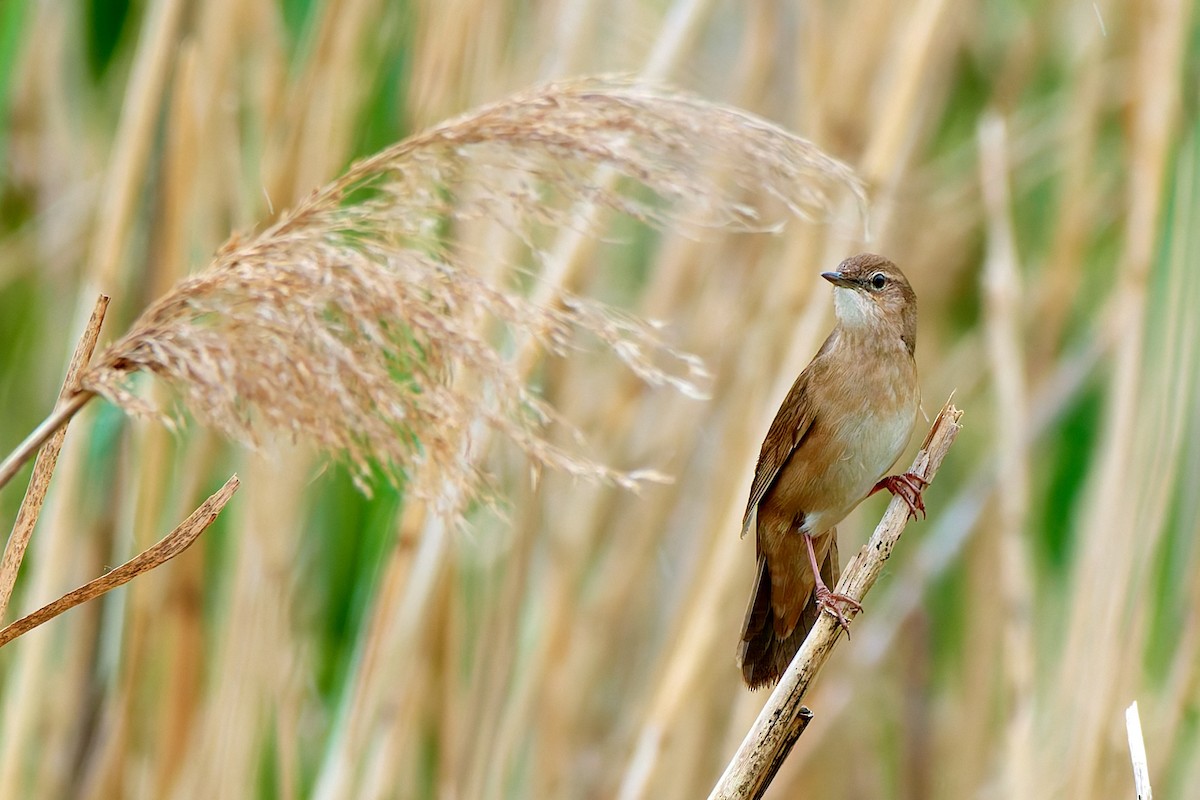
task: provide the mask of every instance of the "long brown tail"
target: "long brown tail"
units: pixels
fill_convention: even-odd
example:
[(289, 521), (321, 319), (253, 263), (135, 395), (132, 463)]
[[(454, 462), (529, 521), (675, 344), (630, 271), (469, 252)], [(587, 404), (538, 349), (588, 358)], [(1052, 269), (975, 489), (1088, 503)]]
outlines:
[[(757, 562), (758, 568), (756, 581), (746, 613), (738, 655), (738, 660), (745, 682), (752, 690), (772, 685), (780, 678), (821, 612), (813, 597), (809, 596), (794, 628), (784, 637), (777, 636), (771, 593), (771, 577), (765, 555), (760, 553)], [(835, 538), (821, 566), (821, 577), (829, 587), (836, 585), (839, 569)], [(808, 565), (798, 567), (807, 570)]]

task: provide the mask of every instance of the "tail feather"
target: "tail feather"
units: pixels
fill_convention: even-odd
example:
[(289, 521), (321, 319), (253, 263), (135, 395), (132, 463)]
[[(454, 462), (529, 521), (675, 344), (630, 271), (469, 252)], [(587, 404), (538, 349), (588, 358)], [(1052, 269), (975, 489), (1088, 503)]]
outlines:
[[(771, 592), (771, 573), (764, 554), (759, 554), (755, 585), (748, 605), (738, 652), (738, 660), (745, 682), (752, 690), (772, 685), (781, 677), (820, 614), (820, 610), (811, 594), (807, 599), (796, 624), (786, 636), (777, 635)], [(832, 541), (821, 566), (821, 578), (830, 586), (836, 585), (840, 572), (835, 537), (831, 537)]]

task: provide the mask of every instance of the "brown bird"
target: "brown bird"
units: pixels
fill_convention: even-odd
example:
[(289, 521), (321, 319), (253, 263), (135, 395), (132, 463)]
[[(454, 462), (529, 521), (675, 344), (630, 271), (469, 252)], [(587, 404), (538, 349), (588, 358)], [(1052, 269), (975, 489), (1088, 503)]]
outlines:
[(904, 275), (888, 258), (864, 253), (843, 261), (836, 271), (821, 275), (833, 284), (837, 325), (790, 389), (768, 431), (759, 456), (743, 522), (742, 536), (753, 526), (756, 532), (757, 578), (746, 615), (738, 656), (745, 682), (753, 689), (776, 682), (823, 609), (849, 630), (839, 603), (862, 610), (857, 601), (829, 590), (839, 577), (835, 526), (866, 497), (883, 487), (905, 499), (913, 516), (924, 511), (921, 493), (925, 481), (911, 473), (884, 477), (910, 440), (920, 399), (914, 352), (917, 321), (916, 296)]

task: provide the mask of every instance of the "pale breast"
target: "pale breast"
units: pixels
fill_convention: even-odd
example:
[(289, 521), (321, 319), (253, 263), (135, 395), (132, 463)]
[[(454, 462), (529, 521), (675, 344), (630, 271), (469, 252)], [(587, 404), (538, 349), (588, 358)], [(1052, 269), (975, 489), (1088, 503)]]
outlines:
[(838, 381), (821, 404), (823, 412), (814, 435), (824, 441), (816, 442), (827, 458), (825, 468), (813, 476), (809, 497), (806, 527), (812, 532), (820, 532), (840, 522), (886, 474), (907, 446), (911, 436), (919, 403), (919, 391), (914, 365), (907, 351), (878, 346), (862, 352), (848, 380)]

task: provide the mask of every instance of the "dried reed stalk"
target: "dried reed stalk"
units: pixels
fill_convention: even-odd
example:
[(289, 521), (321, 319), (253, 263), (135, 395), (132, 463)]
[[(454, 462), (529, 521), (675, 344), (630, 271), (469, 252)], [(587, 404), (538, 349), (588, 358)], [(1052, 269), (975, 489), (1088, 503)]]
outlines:
[[(821, 615), (766, 703), (738, 750), (709, 796), (710, 800), (760, 798), (798, 735), (796, 728), (808, 725), (800, 704), (809, 686), (828, 658), (841, 633), (838, 623), (829, 615)], [(837, 587), (837, 592), (861, 601), (881, 573), (908, 521), (910, 509), (902, 499), (894, 497), (871, 537), (847, 566)], [(931, 483), (958, 433), (962, 413), (948, 400), (935, 420), (910, 470)]]
[(25, 463), (84, 407), (96, 395), (88, 391), (75, 391), (64, 400), (60, 399), (51, 414), (41, 423), (12, 451), (0, 463), (0, 487), (7, 485)]
[(1152, 800), (1152, 791), (1150, 782), (1148, 761), (1137, 702), (1135, 701), (1125, 710), (1126, 726), (1136, 794), (1136, 800)]
[[(629, 486), (654, 473), (616, 472), (550, 443), (538, 432), (557, 417), (480, 330), (478, 319), (490, 319), (511, 339), (535, 338), (551, 354), (565, 354), (575, 330), (587, 330), (644, 380), (699, 395), (706, 375), (697, 360), (666, 345), (653, 326), (574, 296), (552, 305), (531, 303), (519, 290), (491, 283), (470, 266), (474, 255), (452, 241), (453, 226), (486, 217), (517, 232), (539, 261), (538, 230), (572, 224), (572, 208), (584, 200), (652, 223), (670, 221), (753, 230), (775, 227), (788, 215), (826, 216), (840, 191), (862, 200), (862, 190), (851, 171), (804, 140), (740, 111), (685, 96), (612, 81), (590, 80), (545, 86), (441, 125), (365, 159), (250, 240), (231, 239), (206, 270), (182, 282), (145, 312), (127, 335), (104, 352), (80, 384), (129, 411), (152, 411), (126, 384), (133, 372), (149, 372), (179, 390), (194, 413), (234, 438), (254, 443), (260, 430), (302, 437), (347, 460), (364, 486), (375, 464), (394, 474), (416, 464), (429, 464), (443, 485), (476, 486), (479, 476), (460, 448), (479, 419), (514, 441), (539, 463)], [(600, 167), (628, 180), (609, 183), (589, 178)], [(447, 380), (467, 373), (474, 381)]]
[[(24, 555), (40, 514), (66, 433), (66, 419), (62, 425), (50, 432), (43, 446), (40, 442), (31, 449), (41, 448), (34, 465), (30, 480), (0, 562), (0, 621), (4, 618)], [(93, 354), (109, 303), (109, 297), (101, 293), (96, 301), (85, 329), (73, 353), (58, 399), (61, 410), (75, 407), (70, 401), (82, 374)], [(0, 487), (10, 480), (22, 459), (18, 456), (10, 460), (14, 466), (0, 467)]]
[(56, 600), (0, 629), (0, 647), (71, 609), (123, 585), (139, 575), (160, 566), (186, 550), (216, 518), (240, 485), (235, 475), (230, 477), (222, 487), (205, 501), (186, 519), (159, 542), (118, 567), (66, 594)]
[(1014, 797), (1034, 796), (1034, 703), (1035, 648), (1032, 627), (1034, 589), (1025, 542), (1029, 500), (1028, 411), (1020, 309), (1024, 308), (1015, 231), (1011, 213), (1009, 140), (1005, 119), (993, 110), (979, 122), (980, 176), (988, 227), (987, 252), (984, 266), (985, 330), (997, 400), (995, 432), (998, 519), (1001, 554), (999, 571), (1004, 603), (1003, 633), (1008, 725), (1002, 770), (1006, 796)]

